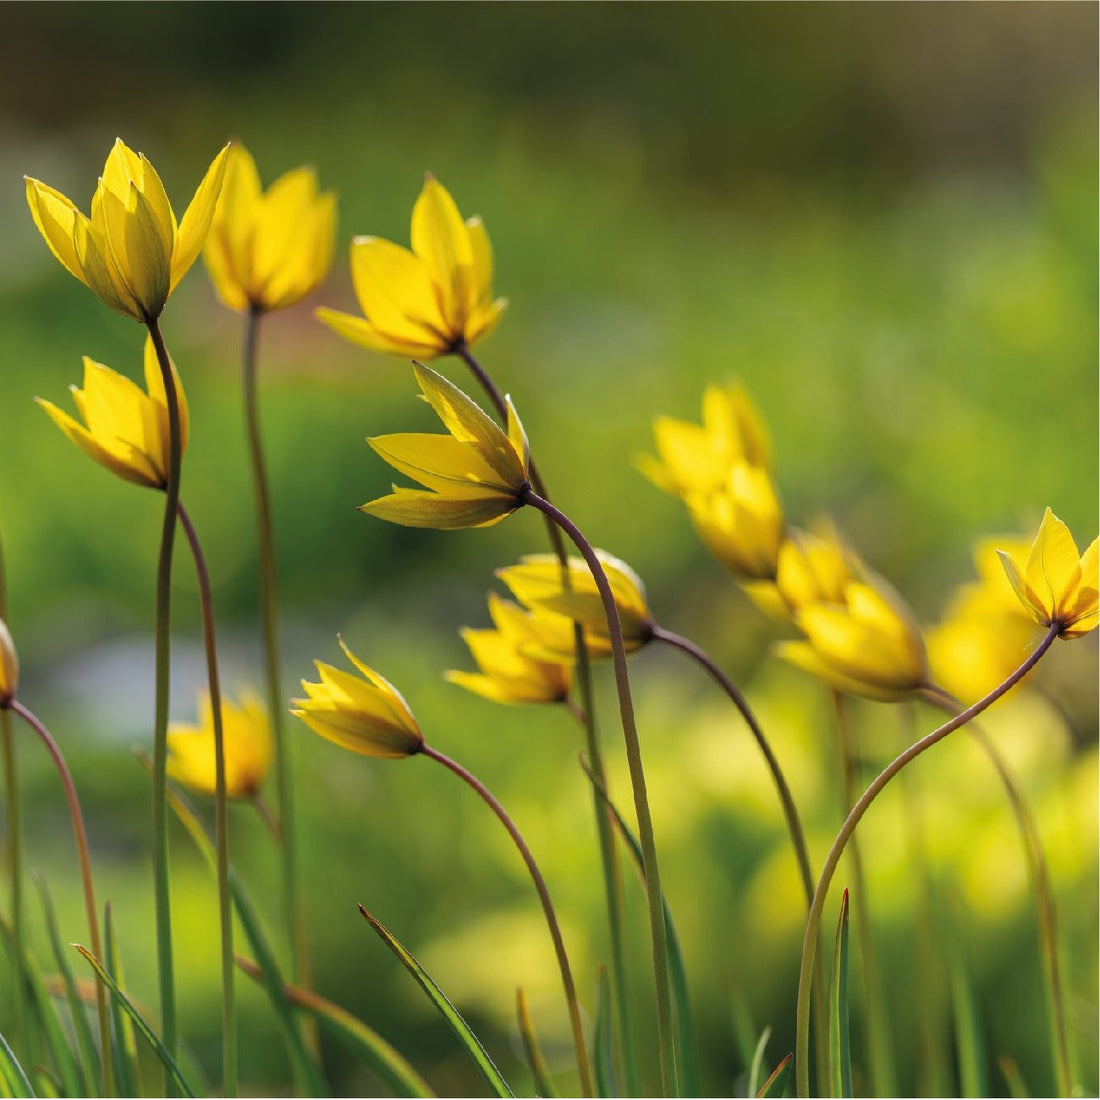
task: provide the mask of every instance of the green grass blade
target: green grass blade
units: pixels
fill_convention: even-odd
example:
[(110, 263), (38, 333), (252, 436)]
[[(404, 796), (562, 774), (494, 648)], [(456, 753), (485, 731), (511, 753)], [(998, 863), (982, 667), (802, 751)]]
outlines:
[(600, 1097), (617, 1097), (621, 1095), (616, 1083), (613, 1044), (612, 996), (606, 968), (600, 966), (597, 989), (596, 1021), (593, 1045), (597, 1092)]
[[(292, 985), (284, 985), (284, 994), (294, 1006), (310, 1013), (334, 1033), (349, 1039), (365, 1059), (369, 1066), (398, 1096), (428, 1098), (435, 1096), (430, 1087), (401, 1054), (365, 1023), (335, 1003), (309, 990)], [(237, 966), (252, 979), (262, 983), (263, 975), (260, 967), (250, 961), (237, 957)]]
[(1013, 1058), (1002, 1053), (996, 1060), (997, 1064), (1008, 1087), (1010, 1096), (1016, 1100), (1028, 1100), (1030, 1093), (1019, 1067)]
[(41, 1065), (35, 1065), (31, 1071), (38, 1086), (37, 1092), (39, 1096), (51, 1097), (60, 1097), (64, 1094), (61, 1079), (50, 1069)]
[(64, 1092), (69, 1096), (83, 1096), (83, 1087), (78, 1063), (70, 1046), (53, 1002), (46, 989), (42, 975), (32, 957), (25, 952), (20, 960), (16, 955), (11, 926), (5, 921), (0, 921), (0, 930), (15, 972), (21, 972), (29, 994), (29, 999), (38, 1018), (48, 1051), (52, 1057)]
[(33, 872), (33, 878), (39, 894), (45, 917), (48, 936), (57, 966), (60, 973), (71, 1015), (79, 1053), (79, 1064), (85, 1096), (98, 1098), (100, 1077), (99, 1058), (85, 1006), (78, 993), (67, 953), (63, 946), (58, 927), (55, 908), (45, 880), (39, 872)]
[(73, 945), (92, 967), (99, 979), (106, 985), (112, 996), (133, 1022), (138, 1031), (149, 1044), (172, 1080), (183, 1095), (189, 1097), (195, 1097), (194, 1092), (165, 1046), (119, 986), (111, 975), (107, 973), (102, 964), (88, 949), (80, 945)]
[(842, 895), (829, 993), (828, 1033), (829, 1037), (829, 1077), (832, 1097), (852, 1097), (849, 1021), (849, 954), (848, 950), (849, 928), (849, 894), (846, 888)]
[[(259, 966), (264, 986), (276, 1014), (289, 1054), (299, 1091), (310, 1096), (324, 1096), (329, 1092), (319, 1069), (308, 1050), (290, 1002), (285, 993), (285, 986), (275, 956), (257, 915), (234, 869), (229, 867), (229, 886), (237, 916)], [(205, 860), (216, 875), (216, 855), (214, 846), (194, 810), (176, 787), (169, 783), (167, 791), (169, 804), (194, 841)]]
[[(526, 1055), (535, 1080), (536, 1094), (541, 1097), (554, 1098), (557, 1094), (553, 1087), (546, 1062), (534, 1031), (523, 988), (517, 987), (517, 1022)], [(597, 1080), (600, 1073), (599, 1061), (600, 1053), (598, 1039), (596, 1045), (597, 1062), (596, 1066)], [(601, 993), (606, 982), (601, 968)], [(603, 1091), (601, 1086), (600, 1096), (612, 1095)], [(597, 1036), (599, 1036), (599, 1025), (597, 1025)]]
[(756, 1095), (760, 1098), (779, 1098), (785, 1096), (792, 1075), (793, 1059), (793, 1053), (788, 1053), (762, 1087)]
[(759, 1080), (764, 1061), (767, 1044), (771, 1036), (771, 1026), (766, 1026), (763, 1030), (757, 1043), (752, 1058), (747, 1087), (747, 1095), (751, 1096), (756, 1094), (759, 1088)]
[(981, 1024), (970, 970), (965, 953), (965, 944), (955, 931), (949, 908), (941, 923), (941, 936), (949, 968), (949, 978), (959, 1076), (959, 1095), (963, 1097), (980, 1097), (988, 1095), (988, 1089)]
[[(662, 904), (668, 948), (670, 977), (675, 1018), (677, 1056), (676, 1061), (682, 1095), (690, 1097), (702, 1095), (699, 1080), (699, 1059), (683, 954), (667, 900), (662, 895)], [(581, 766), (603, 803), (609, 810), (620, 834), (644, 883), (644, 860), (640, 844), (617, 808), (582, 759)]]
[(359, 911), (375, 931), (402, 963), (435, 1005), (463, 1046), (471, 1056), (495, 1096), (505, 1098), (515, 1095), (472, 1030), (451, 1002), (410, 952), (371, 914), (360, 904)]
[[(112, 1029), (112, 1054), (116, 1083), (121, 1097), (134, 1097), (140, 1095), (137, 1044), (132, 1022), (112, 998), (110, 1006)], [(112, 908), (109, 902), (105, 905), (105, 969), (125, 993), (125, 980), (113, 922)]]
[(19, 1063), (2, 1033), (0, 1033), (0, 1070), (5, 1080), (7, 1095), (14, 1097), (34, 1097), (35, 1093), (22, 1067)]

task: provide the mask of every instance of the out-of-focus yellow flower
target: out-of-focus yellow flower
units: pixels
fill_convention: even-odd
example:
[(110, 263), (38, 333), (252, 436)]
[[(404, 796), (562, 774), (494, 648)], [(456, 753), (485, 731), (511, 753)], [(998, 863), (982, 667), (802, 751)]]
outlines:
[[(247, 692), (242, 695), (240, 706), (222, 700), (222, 718), (226, 792), (229, 798), (250, 798), (257, 792), (269, 769), (272, 752), (270, 725), (264, 704), (255, 693)], [(216, 759), (212, 709), (209, 694), (203, 691), (199, 703), (199, 717), (197, 727), (174, 723), (170, 725), (167, 736), (169, 755), (167, 762), (168, 774), (199, 793), (213, 796), (216, 792)]]
[(332, 192), (319, 193), (315, 170), (304, 166), (286, 172), (264, 193), (253, 156), (240, 144), (231, 147), (222, 188), (204, 251), (204, 258), (214, 286), (223, 302), (232, 310), (274, 311), (292, 306), (321, 284), (331, 265), (335, 233), (336, 199)]
[(418, 359), (448, 354), (462, 344), (471, 345), (494, 328), (507, 304), (505, 298), (492, 299), (492, 255), (488, 237), (479, 217), (463, 220), (449, 192), (429, 174), (412, 213), (411, 250), (374, 236), (355, 237), (351, 247), (352, 280), (363, 318), (323, 307), (315, 315), (345, 338), (375, 350)]
[(0, 618), (0, 709), (6, 707), (15, 696), (17, 690), (19, 674), (19, 665), (18, 656), (9, 630), (4, 620)]
[(778, 553), (784, 530), (783, 514), (770, 474), (766, 469), (741, 462), (733, 466), (724, 485), (718, 489), (707, 492), (689, 493), (683, 497), (697, 531), (716, 558), (737, 578), (751, 580), (772, 579), (775, 575)]
[(789, 530), (778, 552), (776, 583), (781, 596), (792, 614), (802, 607), (812, 603), (843, 603), (846, 585), (862, 568), (861, 563), (843, 541), (830, 520), (823, 520), (813, 532), (795, 528)]
[(778, 549), (783, 533), (783, 514), (771, 475), (772, 455), (768, 432), (752, 401), (740, 386), (725, 387), (707, 386), (703, 402), (703, 425), (697, 425), (671, 417), (658, 417), (653, 426), (659, 458), (643, 455), (638, 458), (638, 467), (658, 487), (682, 498), (701, 537), (718, 560), (740, 580), (774, 579)]
[(1037, 623), (1044, 626), (1060, 625), (1059, 636), (1069, 639), (1082, 636), (1097, 628), (1100, 617), (1098, 602), (1100, 563), (1098, 548), (1100, 541), (1095, 538), (1083, 555), (1079, 555), (1069, 528), (1047, 507), (1039, 531), (1024, 566), (1011, 553), (997, 551), (1009, 580), (1021, 602)]
[(903, 601), (883, 579), (862, 568), (846, 580), (838, 598), (800, 604), (793, 613), (793, 620), (807, 640), (780, 643), (776, 650), (783, 659), (825, 680), (838, 690), (881, 700), (901, 700), (928, 684), (927, 660), (920, 631)]
[(318, 661), (314, 662), (321, 678), (319, 684), (302, 680), (302, 686), (310, 698), (293, 700), (294, 706), (291, 712), (322, 737), (360, 754), (385, 758), (401, 758), (419, 753), (425, 743), (418, 724), (404, 699), (394, 686), (358, 659), (341, 639), (340, 644), (345, 654), (365, 680)]
[(678, 496), (724, 489), (732, 467), (742, 463), (767, 470), (772, 466), (771, 444), (765, 425), (755, 406), (740, 385), (721, 387), (708, 384), (703, 398), (703, 422), (701, 426), (672, 417), (660, 416), (654, 421), (654, 433), (659, 459), (644, 454), (637, 459), (639, 468), (659, 488)]
[(495, 629), (462, 629), (461, 634), (481, 672), (474, 673), (452, 670), (445, 673), (446, 679), (485, 697), (503, 703), (559, 703), (568, 697), (572, 670), (568, 662), (539, 660), (529, 654), (560, 647), (563, 639), (573, 642), (573, 623), (559, 615), (538, 609), (527, 611), (491, 592), (489, 596), (489, 610)]
[(1011, 555), (1026, 558), (1030, 543), (1020, 537), (984, 538), (975, 547), (974, 558), (981, 580), (961, 586), (949, 603), (942, 622), (927, 632), (929, 663), (936, 683), (967, 704), (977, 701), (1002, 682), (1018, 667), (1035, 640), (1036, 627), (1032, 618), (1021, 605), (1006, 577), (997, 555), (996, 546), (1009, 547)]
[[(73, 399), (84, 425), (46, 400), (36, 397), (36, 401), (75, 444), (98, 463), (128, 481), (162, 490), (167, 484), (169, 444), (169, 426), (166, 392), (153, 341), (147, 337), (144, 352), (144, 370), (148, 392), (143, 391), (133, 381), (104, 365), (84, 356), (84, 388), (70, 387)], [(174, 363), (172, 367), (180, 413), (181, 452), (186, 449), (189, 426), (188, 407)]]
[(415, 363), (414, 370), (423, 395), (443, 421), (451, 435), (404, 433), (367, 439), (371, 447), (392, 466), (426, 486), (423, 491), (393, 486), (393, 493), (360, 506), (362, 511), (405, 526), (451, 529), (492, 525), (522, 505), (522, 495), (529, 485), (529, 455), (526, 435), (509, 398), (507, 434), (458, 388), (430, 368)]
[[(553, 612), (581, 625), (589, 652), (594, 658), (611, 654), (610, 637), (604, 608), (594, 579), (585, 561), (577, 556), (568, 558), (567, 584), (559, 559), (551, 553), (524, 556), (518, 565), (497, 569), (497, 574), (521, 603), (530, 608)], [(620, 619), (626, 652), (639, 649), (652, 639), (653, 621), (647, 605), (644, 584), (638, 575), (624, 562), (598, 549), (597, 554), (606, 574)], [(572, 631), (556, 635), (548, 631), (541, 640), (540, 650), (547, 655), (570, 661), (574, 652)]]
[(150, 162), (117, 139), (111, 151), (91, 202), (91, 217), (85, 216), (66, 196), (35, 179), (26, 178), (27, 199), (34, 221), (56, 258), (109, 306), (143, 323), (158, 318), (171, 292), (198, 257), (211, 224), (228, 157), (229, 145), (211, 163), (179, 225), (160, 179)]

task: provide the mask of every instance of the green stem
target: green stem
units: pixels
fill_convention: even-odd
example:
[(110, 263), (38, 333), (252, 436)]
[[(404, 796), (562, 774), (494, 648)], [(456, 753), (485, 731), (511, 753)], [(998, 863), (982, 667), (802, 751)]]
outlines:
[(284, 920), (290, 942), (293, 983), (307, 988), (311, 984), (308, 942), (304, 909), (299, 895), (292, 776), (284, 720), (286, 705), (282, 691), (279, 652), (277, 579), (271, 502), (261, 436), (257, 395), (257, 373), (259, 326), (262, 311), (253, 306), (247, 314), (243, 358), (243, 390), (249, 452), (254, 488), (260, 567), (261, 610), (268, 707), (273, 734), (282, 875)]
[[(615, 1054), (624, 1072), (622, 1078), (629, 1095), (639, 1095), (641, 1087), (633, 1047), (633, 1016), (627, 981), (623, 927), (622, 888), (610, 812), (593, 791), (593, 805), (596, 818), (612, 957), (612, 983), (615, 991), (614, 1022)], [(582, 627), (574, 623), (576, 663), (574, 675), (580, 697), (589, 763), (593, 773), (606, 791), (607, 785), (595, 717), (591, 665)], [(459, 342), (453, 350), (467, 365), (494, 406), (503, 423), (507, 423), (507, 406), (501, 391), (464, 342)], [(569, 585), (568, 557), (561, 531), (551, 516), (543, 515), (552, 549), (562, 566), (563, 584)], [(538, 468), (532, 460), (529, 464), (529, 473), (534, 490), (544, 499), (551, 500)]]
[[(14, 735), (10, 714), (7, 709), (0, 709), (0, 743), (2, 749), (6, 814), (8, 833), (5, 847), (10, 874), (10, 900), (14, 958), (20, 961), (24, 956), (23, 855), (22, 820)], [(18, 963), (13, 969), (14, 999), (16, 1032), (28, 1062), (35, 1060), (31, 1056), (31, 1037), (27, 1024), (28, 1018), (25, 983), (20, 976)], [(8, 622), (6, 575), (2, 547), (0, 547), (0, 620)]]
[(808, 906), (812, 899), (814, 884), (804, 832), (793, 796), (780, 765), (755, 715), (741, 691), (704, 650), (692, 641), (672, 631), (653, 623), (652, 637), (689, 655), (709, 673), (731, 700), (746, 722), (765, 760), (778, 793), (798, 865), (802, 885)]
[[(861, 953), (865, 1009), (863, 1016), (865, 1039), (867, 1045), (872, 1093), (877, 1096), (891, 1096), (897, 1093), (887, 1026), (888, 1016), (885, 994), (881, 984), (868, 909), (863, 860), (858, 837), (852, 836), (849, 854), (853, 886), (853, 919)], [(845, 698), (838, 690), (832, 692), (835, 711), (841, 774), (843, 812), (847, 814), (856, 796), (856, 770)]]
[(479, 795), (501, 822), (511, 837), (522, 857), (532, 879), (540, 899), (556, 954), (568, 1007), (575, 1048), (582, 1095), (589, 1098), (595, 1095), (589, 1058), (585, 1041), (576, 988), (561, 932), (546, 883), (527, 844), (513, 821), (493, 794), (470, 772), (451, 758), (424, 743), (419, 752), (441, 764), (461, 779)]
[(523, 493), (522, 502), (535, 507), (553, 519), (573, 542), (587, 563), (602, 600), (607, 621), (627, 756), (645, 868), (646, 888), (655, 975), (658, 1040), (663, 1092), (666, 1097), (678, 1094), (677, 1070), (672, 1035), (671, 985), (666, 928), (654, 833), (630, 689), (620, 618), (608, 580), (596, 552), (574, 523), (552, 504), (529, 488)]
[(809, 1023), (811, 978), (825, 899), (838, 863), (852, 834), (869, 807), (893, 777), (908, 764), (945, 737), (971, 720), (1011, 689), (1039, 661), (1063, 628), (1060, 622), (1054, 621), (1035, 650), (1005, 681), (982, 699), (899, 754), (872, 782), (852, 808), (841, 827), (826, 858), (810, 909), (804, 938), (796, 1010), (796, 1030), (795, 1065), (798, 1097), (809, 1096)]
[[(74, 782), (59, 746), (39, 719), (16, 699), (11, 699), (8, 706), (34, 730), (49, 752), (63, 784), (75, 836), (82, 876), (84, 896), (90, 938), (97, 957), (102, 957), (102, 947), (85, 824)], [(97, 983), (96, 991), (101, 1047), (101, 1065), (104, 1097), (112, 1094), (110, 1020), (108, 1013), (107, 992), (102, 983)]]
[[(999, 750), (981, 727), (974, 725), (971, 732), (991, 761), (1004, 787), (1021, 835), (1030, 877), (1038, 903), (1038, 924), (1051, 1021), (1054, 1069), (1059, 1096), (1066, 1097), (1072, 1095), (1072, 1078), (1066, 1029), (1064, 995), (1060, 974), (1055, 900), (1047, 863), (1036, 823), (1021, 789)], [(938, 685), (930, 685), (926, 693), (931, 703), (954, 715), (961, 709), (961, 703)]]
[[(152, 792), (154, 889), (158, 974), (162, 1022), (162, 1042), (174, 1060), (178, 1052), (178, 1039), (172, 951), (168, 830), (166, 790), (167, 735), (169, 713), (171, 573), (180, 484), (182, 444), (179, 402), (170, 361), (157, 318), (149, 318), (146, 323), (155, 348), (165, 390), (169, 431), (168, 469), (166, 473), (165, 506), (156, 583), (156, 686)], [(173, 1084), (166, 1070), (163, 1080), (166, 1093)]]
[(215, 836), (221, 942), (222, 980), (223, 1061), (224, 1095), (230, 1097), (238, 1096), (237, 1024), (234, 987), (235, 967), (233, 943), (232, 904), (229, 881), (228, 822), (224, 732), (211, 586), (203, 552), (190, 518), (181, 501), (176, 511), (189, 543), (197, 575), (215, 747)]

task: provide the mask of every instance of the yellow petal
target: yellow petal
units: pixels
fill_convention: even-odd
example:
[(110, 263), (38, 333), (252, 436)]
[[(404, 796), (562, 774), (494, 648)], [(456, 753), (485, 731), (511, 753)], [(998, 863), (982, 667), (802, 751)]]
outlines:
[[(477, 216), (466, 219), (472, 263), (469, 285), (470, 296), (469, 305), (469, 313), (472, 318), (475, 311), (491, 305), (491, 288), (493, 272), (493, 257), (490, 241), (481, 219)], [(468, 334), (468, 340), (474, 338)]]
[(1036, 539), (1028, 559), (1025, 575), (1029, 589), (1038, 595), (1046, 612), (1051, 619), (1062, 617), (1062, 607), (1065, 597), (1076, 588), (1080, 580), (1080, 556), (1068, 527), (1047, 508)]
[(0, 618), (0, 703), (9, 700), (16, 695), (19, 676), (19, 665), (17, 653), (10, 632), (4, 621)]
[(86, 283), (81, 260), (77, 253), (74, 241), (77, 222), (86, 228), (88, 220), (64, 195), (37, 180), (27, 177), (25, 181), (27, 200), (34, 221), (52, 253), (72, 275)]
[(313, 312), (316, 318), (342, 336), (350, 341), (382, 353), (399, 355), (406, 358), (429, 359), (443, 354), (447, 350), (435, 344), (420, 343), (394, 339), (382, 333), (367, 319), (325, 307), (319, 307)]
[(411, 231), (412, 250), (425, 265), (439, 295), (440, 310), (452, 336), (460, 336), (464, 331), (470, 303), (474, 260), (469, 231), (449, 193), (438, 181), (429, 176), (414, 206)]
[(230, 145), (226, 145), (213, 160), (198, 187), (180, 222), (171, 264), (170, 289), (175, 289), (181, 279), (197, 258), (202, 249), (213, 218), (228, 160)]
[(471, 446), (450, 436), (416, 433), (400, 433), (367, 439), (368, 444), (391, 465), (431, 489), (447, 494), (457, 488), (468, 496), (487, 495), (503, 495), (515, 497), (515, 490), (501, 482), (496, 473)]
[[(144, 345), (143, 362), (146, 387), (150, 397), (163, 412), (160, 421), (160, 428), (165, 458), (165, 472), (167, 468), (169, 429), (166, 391), (164, 386), (163, 375), (151, 336), (147, 336)], [(180, 423), (181, 454), (185, 453), (189, 442), (189, 407), (184, 390), (174, 363), (169, 356), (169, 361), (176, 391)]]
[(498, 496), (487, 497), (483, 496), (467, 497), (449, 496), (445, 498), (433, 492), (406, 490), (395, 487), (394, 493), (359, 506), (360, 510), (379, 518), (405, 526), (446, 530), (485, 526), (497, 523), (515, 510), (516, 504)]
[(484, 307), (476, 308), (467, 320), (464, 337), (466, 344), (471, 345), (490, 333), (503, 315), (508, 303), (507, 298), (499, 298)]

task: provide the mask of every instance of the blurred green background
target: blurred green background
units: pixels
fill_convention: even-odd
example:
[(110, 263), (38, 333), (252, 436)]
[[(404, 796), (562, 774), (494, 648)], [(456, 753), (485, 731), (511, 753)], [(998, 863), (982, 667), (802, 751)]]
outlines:
[[(231, 136), (251, 148), (265, 180), (308, 162), (341, 200), (337, 262), (316, 300), (265, 321), (262, 341), (263, 415), (274, 486), (287, 682), (311, 674), (311, 659), (337, 660), (336, 631), (403, 690), (431, 741), (484, 777), (515, 815), (550, 878), (590, 1009), (597, 963), (606, 959), (591, 806), (566, 715), (492, 706), (440, 681), (441, 669), (470, 666), (457, 627), (484, 624), (492, 570), (544, 545), (539, 517), (521, 514), (488, 531), (441, 533), (392, 528), (354, 511), (391, 480), (363, 436), (433, 427), (406, 365), (345, 344), (310, 316), (316, 303), (352, 309), (346, 243), (361, 232), (408, 243), (408, 216), (427, 169), (488, 226), (508, 313), (478, 355), (518, 405), (553, 495), (596, 543), (627, 559), (646, 579), (657, 619), (698, 638), (745, 687), (790, 774), (819, 861), (840, 819), (831, 713), (824, 690), (768, 656), (775, 633), (699, 545), (679, 504), (655, 491), (633, 467), (659, 412), (696, 420), (705, 383), (741, 379), (772, 426), (784, 507), (795, 523), (829, 510), (863, 553), (933, 623), (956, 585), (973, 578), (969, 546), (980, 533), (1032, 532), (1049, 504), (1085, 545), (1097, 532), (1097, 10), (1094, 4), (5, 4), (0, 14), (0, 524), (25, 698), (69, 752), (88, 816), (101, 893), (113, 900), (133, 990), (155, 1010), (147, 782), (129, 747), (151, 741), (152, 606), (161, 503), (89, 463), (31, 403), (37, 393), (63, 405), (85, 354), (138, 378), (141, 331), (104, 307), (50, 257), (26, 210), (21, 176), (37, 176), (85, 206), (115, 136), (151, 157), (180, 211), (216, 150)], [(538, 1026), (568, 1089), (569, 1049), (551, 951), (517, 857), (469, 793), (422, 760), (392, 766), (345, 753), (292, 727), (317, 988), (383, 1030), (444, 1093), (477, 1091), (473, 1069), (354, 909), (363, 901), (434, 969), (519, 1089), (529, 1089), (510, 1009), (517, 983), (535, 997)], [(692, 970), (708, 1089), (743, 1089), (744, 1036), (772, 1024), (771, 1060), (791, 1048), (801, 900), (777, 803), (743, 729), (701, 676), (671, 654), (641, 653), (633, 668), (667, 888)], [(981, 756), (963, 742), (943, 745), (914, 771), (930, 846), (974, 975), (987, 1053), (1012, 1055), (1038, 1096), (1052, 1088), (1032, 904), (1011, 816)], [(1096, 1090), (1096, 637), (1056, 647), (1032, 691), (988, 719), (1019, 768), (1055, 866), (1070, 991), (1071, 1034), (1080, 1083)], [(239, 397), (240, 319), (220, 307), (199, 264), (171, 300), (162, 324), (191, 401), (193, 431), (182, 488), (212, 564), (227, 685), (259, 684), (256, 554)], [(914, 961), (919, 902), (900, 795), (863, 826), (877, 942), (888, 971), (901, 1091), (931, 1087), (929, 1066), (912, 1037), (919, 999), (943, 1006), (945, 973)], [(215, 890), (183, 834), (174, 842), (175, 923), (184, 1035), (208, 1072), (217, 1073), (219, 1038)], [(65, 938), (85, 936), (67, 816), (49, 765), (29, 742), (19, 756), (30, 854), (61, 900)], [(195, 586), (178, 558), (172, 715), (191, 721), (202, 668)], [(289, 1079), (262, 996), (243, 994), (244, 1080), (255, 1093), (286, 1092)], [(276, 931), (275, 857), (245, 806), (234, 815), (234, 858)], [(864, 705), (856, 715), (868, 772), (935, 718)], [(339, 1045), (325, 1051), (336, 1090), (366, 1095), (379, 1087)], [(641, 896), (630, 898), (637, 988), (644, 1002), (648, 967)], [(611, 694), (600, 681), (616, 794), (628, 803)]]

